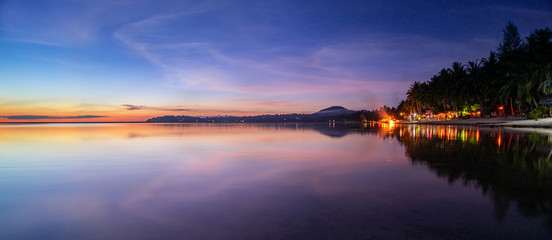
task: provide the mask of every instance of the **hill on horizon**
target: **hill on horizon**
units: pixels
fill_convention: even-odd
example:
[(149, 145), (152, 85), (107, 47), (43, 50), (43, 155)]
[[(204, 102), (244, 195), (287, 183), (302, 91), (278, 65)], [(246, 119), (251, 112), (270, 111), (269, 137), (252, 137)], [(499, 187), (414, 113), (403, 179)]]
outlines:
[(344, 107), (340, 106), (333, 106), (326, 108), (312, 114), (319, 115), (337, 115), (350, 114), (355, 112), (357, 111), (350, 110)]

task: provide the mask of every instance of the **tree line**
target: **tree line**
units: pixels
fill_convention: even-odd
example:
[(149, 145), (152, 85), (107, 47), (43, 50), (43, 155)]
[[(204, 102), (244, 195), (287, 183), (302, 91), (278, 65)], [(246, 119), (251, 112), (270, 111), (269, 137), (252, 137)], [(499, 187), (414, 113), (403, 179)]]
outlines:
[(481, 111), (481, 116), (483, 117), (497, 114), (499, 109), (503, 110), (505, 116), (524, 116), (541, 105), (546, 105), (541, 101), (546, 99), (552, 92), (552, 32), (549, 27), (534, 30), (524, 40), (520, 35), (517, 28), (512, 22), (508, 22), (503, 32), (503, 39), (495, 51), (491, 51), (487, 57), (465, 63), (455, 62), (448, 68), (444, 68), (425, 82), (414, 81), (407, 92), (406, 100), (401, 101), (397, 109), (406, 114), (414, 113), (421, 114), (428, 110), (434, 113), (453, 111), (462, 115), (462, 112), (473, 115), (474, 111)]

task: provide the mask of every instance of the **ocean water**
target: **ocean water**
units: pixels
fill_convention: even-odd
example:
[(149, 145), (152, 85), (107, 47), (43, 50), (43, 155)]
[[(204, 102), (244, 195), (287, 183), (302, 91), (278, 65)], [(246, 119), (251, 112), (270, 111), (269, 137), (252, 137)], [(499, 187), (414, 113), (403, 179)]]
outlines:
[(0, 124), (0, 239), (377, 239), (546, 239), (552, 237), (552, 132), (448, 126), (399, 125), (277, 124)]

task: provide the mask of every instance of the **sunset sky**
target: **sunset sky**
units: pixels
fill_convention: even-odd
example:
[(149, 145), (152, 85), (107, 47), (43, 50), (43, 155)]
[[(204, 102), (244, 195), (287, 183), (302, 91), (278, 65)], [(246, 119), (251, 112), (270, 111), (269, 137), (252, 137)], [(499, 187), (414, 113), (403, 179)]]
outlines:
[(354, 110), (379, 108), (384, 105), (394, 106), (405, 97), (405, 93), (412, 81), (425, 81), (444, 67), (449, 67), (453, 61), (465, 62), (488, 56), (490, 50), (495, 50), (501, 40), (503, 27), (509, 20), (517, 25), (522, 36), (527, 36), (532, 30), (552, 25), (552, 4), (551, 0), (531, 1), (257, 1), (168, 1), (127, 0), (65, 1), (0, 0), (0, 121), (141, 121), (160, 115), (252, 115), (268, 113), (311, 113), (332, 105), (340, 105)]

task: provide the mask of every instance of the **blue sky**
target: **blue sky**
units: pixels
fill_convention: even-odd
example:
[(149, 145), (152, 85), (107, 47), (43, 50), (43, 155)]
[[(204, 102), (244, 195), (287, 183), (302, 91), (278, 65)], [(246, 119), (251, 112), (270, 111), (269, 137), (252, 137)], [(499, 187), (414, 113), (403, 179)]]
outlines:
[[(523, 36), (527, 36), (532, 30), (552, 25), (552, 1), (354, 1), (55, 1), (0, 1), (0, 92), (0, 114), (66, 116), (91, 115), (111, 116), (123, 119), (143, 120), (156, 115), (174, 114), (197, 115), (230, 114), (237, 115), (262, 113), (313, 112), (331, 105), (341, 105), (351, 109), (371, 109), (386, 105), (395, 106), (404, 96), (411, 81), (425, 81), (442, 68), (450, 66), (453, 61), (467, 62), (487, 56), (490, 50), (495, 50), (502, 37), (502, 29), (508, 21), (515, 22)], [(138, 108), (130, 108), (123, 105), (142, 106)]]

